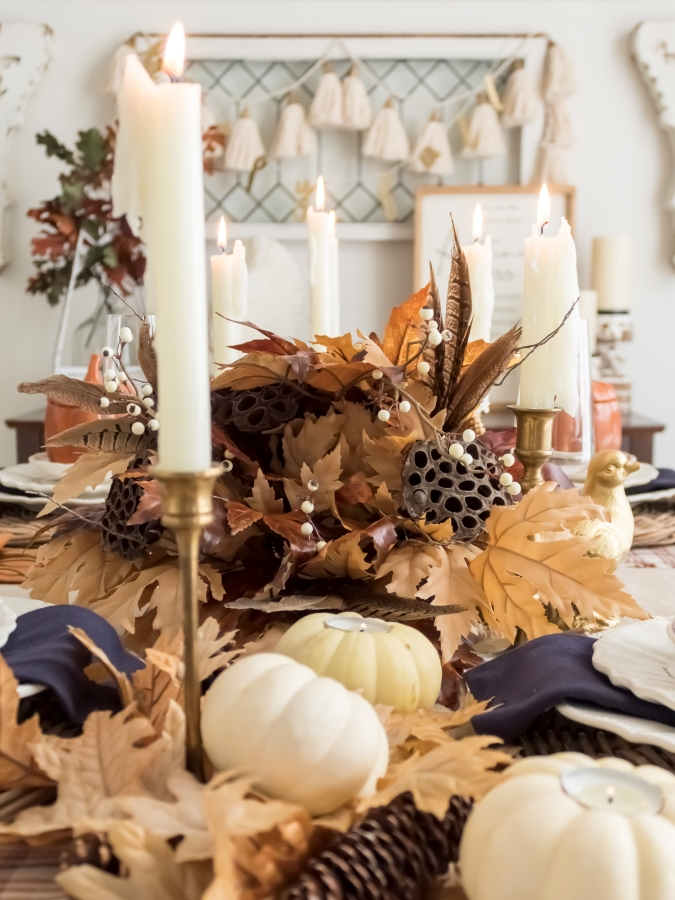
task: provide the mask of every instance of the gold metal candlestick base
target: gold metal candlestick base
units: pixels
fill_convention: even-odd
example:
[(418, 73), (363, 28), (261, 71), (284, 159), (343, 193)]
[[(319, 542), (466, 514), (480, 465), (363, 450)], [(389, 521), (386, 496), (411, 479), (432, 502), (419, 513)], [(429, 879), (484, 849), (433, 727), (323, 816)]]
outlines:
[(517, 436), (515, 454), (524, 467), (524, 474), (521, 480), (521, 486), (524, 494), (544, 481), (541, 472), (542, 466), (550, 457), (552, 453), (552, 427), (554, 418), (560, 410), (559, 408), (543, 409), (522, 408), (514, 405), (507, 407), (514, 412), (517, 422)]
[(212, 503), (213, 485), (223, 470), (219, 465), (202, 472), (188, 473), (159, 471), (153, 473), (161, 486), (163, 495), (162, 514), (162, 524), (173, 531), (178, 547), (180, 579), (184, 617), (184, 705), (186, 720), (186, 768), (200, 781), (204, 781), (204, 772), (200, 728), (200, 685), (195, 654), (195, 645), (198, 626), (198, 607), (197, 590), (199, 545), (202, 529), (213, 521)]

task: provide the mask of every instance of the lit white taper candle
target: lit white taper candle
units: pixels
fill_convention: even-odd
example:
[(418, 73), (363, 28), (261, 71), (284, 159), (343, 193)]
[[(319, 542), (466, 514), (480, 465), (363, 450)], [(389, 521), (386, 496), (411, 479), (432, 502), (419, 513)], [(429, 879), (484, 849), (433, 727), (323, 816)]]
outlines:
[(319, 176), (316, 189), (316, 207), (308, 207), (307, 220), (309, 235), (309, 275), (310, 297), (310, 322), (313, 336), (320, 335), (335, 336), (334, 327), (335, 321), (333, 296), (335, 288), (332, 270), (331, 258), (336, 253), (331, 247), (330, 214), (324, 210), (325, 202), (325, 193), (323, 177)]
[(206, 288), (201, 116), (201, 89), (198, 84), (178, 83), (184, 67), (185, 37), (182, 26), (177, 22), (167, 40), (163, 68), (173, 81), (155, 86), (134, 55), (127, 59), (123, 84), (120, 94), (120, 121), (119, 138), (124, 151), (116, 156), (113, 183), (113, 201), (116, 216), (129, 211), (136, 220), (141, 219), (143, 236), (147, 246), (147, 289), (150, 309), (156, 314), (156, 344), (158, 363), (158, 393), (161, 406), (161, 426), (159, 430), (159, 465), (164, 471), (180, 472), (203, 471), (211, 466), (210, 412), (207, 292)]
[(217, 242), (222, 252), (210, 257), (212, 280), (212, 314), (213, 354), (214, 370), (218, 371), (219, 364), (231, 363), (241, 356), (241, 352), (231, 349), (233, 345), (243, 343), (243, 327), (230, 319), (241, 321), (245, 319), (247, 314), (247, 293), (248, 273), (245, 257), (245, 248), (240, 240), (235, 241), (232, 254), (225, 253), (227, 242), (225, 218), (221, 217), (219, 225)]
[[(559, 326), (579, 295), (576, 261), (576, 250), (568, 222), (563, 217), (558, 235), (553, 238), (543, 236), (543, 231), (550, 218), (550, 202), (547, 187), (543, 184), (539, 198), (537, 224), (533, 226), (532, 236), (525, 240), (525, 257), (522, 344), (526, 346), (538, 343)], [(579, 400), (578, 387), (579, 315), (578, 304), (563, 326), (553, 338), (543, 346), (529, 352), (521, 368), (519, 406), (527, 408), (552, 408), (556, 405), (574, 417)]]
[(482, 207), (478, 203), (474, 209), (473, 226), (473, 243), (462, 248), (466, 258), (469, 271), (473, 312), (473, 317), (469, 339), (471, 341), (479, 340), (490, 341), (491, 324), (494, 305), (494, 289), (492, 273), (492, 265), (493, 255), (490, 235), (486, 236), (484, 244), (481, 244), (483, 225)]

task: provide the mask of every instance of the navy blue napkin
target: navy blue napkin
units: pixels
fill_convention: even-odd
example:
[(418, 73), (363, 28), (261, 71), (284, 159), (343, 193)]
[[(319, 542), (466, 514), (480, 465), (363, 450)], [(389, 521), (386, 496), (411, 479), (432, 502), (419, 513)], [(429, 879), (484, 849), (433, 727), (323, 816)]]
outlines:
[(116, 668), (128, 675), (145, 666), (140, 659), (124, 649), (114, 628), (101, 616), (90, 610), (76, 606), (57, 605), (28, 612), (18, 617), (17, 626), (0, 652), (12, 670), (19, 683), (36, 683), (51, 688), (71, 722), (80, 724), (95, 710), (119, 711), (122, 707), (116, 686), (98, 684), (90, 680), (83, 670), (96, 660), (89, 650), (68, 631), (68, 626), (81, 628), (98, 647), (103, 650)]
[(527, 730), (539, 715), (565, 702), (582, 702), (599, 708), (654, 721), (675, 727), (675, 711), (659, 704), (642, 700), (627, 690), (613, 685), (607, 676), (596, 670), (592, 665), (593, 638), (573, 633), (542, 636), (466, 672), (464, 676), (471, 692), (479, 700), (492, 700), (500, 707), (471, 718), (476, 733), (495, 735), (509, 741)]
[(656, 479), (646, 484), (626, 488), (625, 491), (628, 496), (633, 495), (646, 493), (675, 488), (675, 470), (664, 468), (658, 470), (659, 473)]

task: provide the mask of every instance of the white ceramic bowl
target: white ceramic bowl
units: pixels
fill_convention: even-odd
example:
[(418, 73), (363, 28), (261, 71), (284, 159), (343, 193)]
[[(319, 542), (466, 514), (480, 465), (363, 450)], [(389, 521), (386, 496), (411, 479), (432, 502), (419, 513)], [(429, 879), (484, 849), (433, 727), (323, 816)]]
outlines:
[(46, 452), (40, 452), (29, 457), (29, 463), (35, 472), (39, 474), (41, 478), (50, 479), (57, 483), (72, 464), (64, 464), (50, 461)]

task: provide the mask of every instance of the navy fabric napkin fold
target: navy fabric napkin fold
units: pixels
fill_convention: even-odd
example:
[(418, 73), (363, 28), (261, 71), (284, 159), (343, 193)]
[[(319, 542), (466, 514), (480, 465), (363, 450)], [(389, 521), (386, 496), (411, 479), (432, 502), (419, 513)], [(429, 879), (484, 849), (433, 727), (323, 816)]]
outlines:
[(642, 700), (626, 689), (614, 686), (606, 676), (594, 668), (592, 662), (594, 639), (574, 632), (544, 636), (530, 641), (466, 672), (464, 676), (471, 692), (479, 700), (490, 700), (499, 707), (472, 718), (471, 722), (477, 733), (495, 735), (509, 741), (527, 730), (539, 715), (564, 702), (593, 704), (599, 708), (649, 720), (675, 727), (675, 711), (659, 704)]
[(675, 470), (664, 468), (659, 470), (658, 477), (649, 483), (632, 487), (628, 487), (624, 490), (628, 496), (675, 488)]
[(19, 683), (36, 683), (51, 688), (71, 722), (80, 724), (95, 710), (120, 711), (121, 704), (116, 686), (98, 684), (90, 680), (83, 670), (96, 660), (89, 650), (68, 631), (68, 626), (81, 628), (98, 647), (103, 650), (116, 668), (128, 675), (145, 666), (140, 659), (124, 649), (114, 628), (102, 617), (93, 611), (77, 606), (56, 605), (28, 612), (17, 617), (17, 626), (0, 652), (12, 670)]

